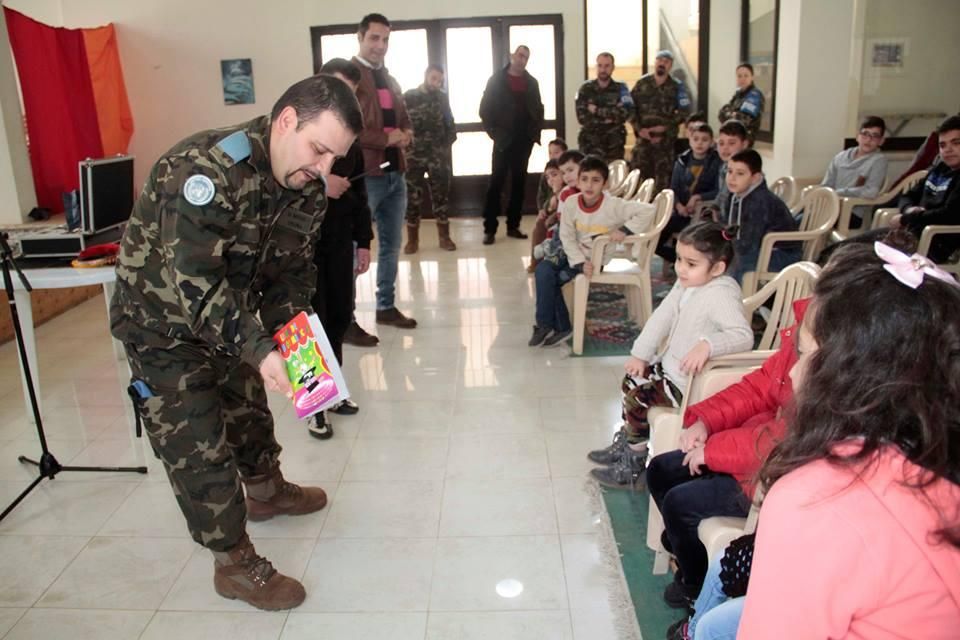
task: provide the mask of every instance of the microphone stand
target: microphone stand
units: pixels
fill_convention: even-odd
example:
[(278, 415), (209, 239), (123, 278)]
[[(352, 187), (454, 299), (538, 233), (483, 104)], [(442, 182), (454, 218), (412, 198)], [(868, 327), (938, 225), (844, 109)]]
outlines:
[(62, 466), (49, 450), (38, 405), (18, 313), (15, 300), (11, 268), (15, 270), (25, 290), (29, 292), (33, 289), (14, 259), (13, 251), (8, 243), (9, 235), (0, 231), (0, 265), (2, 269), (5, 290), (7, 295), (20, 358), (27, 387), (41, 448), (41, 455), (39, 461), (22, 456), (17, 459), (22, 463), (27, 463), (38, 467), (39, 475), (0, 515), (0, 522), (35, 488), (45, 479), (53, 480), (60, 471), (79, 472), (125, 472), (147, 474), (146, 466), (130, 467)]

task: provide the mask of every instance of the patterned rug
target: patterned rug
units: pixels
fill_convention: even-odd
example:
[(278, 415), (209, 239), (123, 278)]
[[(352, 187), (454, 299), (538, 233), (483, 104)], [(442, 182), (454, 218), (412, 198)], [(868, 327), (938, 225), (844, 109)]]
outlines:
[[(587, 309), (586, 328), (582, 357), (623, 356), (629, 355), (633, 342), (643, 328), (629, 317), (626, 298), (622, 287), (614, 285), (597, 285), (590, 287)], [(673, 286), (673, 279), (665, 280), (660, 276), (662, 262), (659, 257), (655, 257), (651, 269), (652, 273), (653, 307), (656, 308)]]

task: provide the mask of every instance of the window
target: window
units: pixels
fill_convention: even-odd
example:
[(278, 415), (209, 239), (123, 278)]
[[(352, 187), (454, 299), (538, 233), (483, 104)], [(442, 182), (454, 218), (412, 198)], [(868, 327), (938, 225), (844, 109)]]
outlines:
[(765, 96), (765, 106), (757, 138), (762, 141), (772, 142), (775, 107), (776, 66), (779, 13), (779, 0), (743, 0), (741, 35), (741, 58), (751, 64), (754, 69), (754, 84)]

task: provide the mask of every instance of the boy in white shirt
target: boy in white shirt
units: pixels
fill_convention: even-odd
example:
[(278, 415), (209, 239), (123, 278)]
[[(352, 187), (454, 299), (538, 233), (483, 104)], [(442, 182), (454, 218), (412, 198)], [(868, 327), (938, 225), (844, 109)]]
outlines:
[(557, 264), (547, 261), (540, 262), (535, 270), (536, 288), (536, 320), (529, 346), (552, 346), (566, 339), (572, 332), (569, 316), (561, 291), (562, 286), (582, 272), (588, 278), (611, 259), (615, 247), (612, 243), (602, 259), (603, 264), (592, 264), (591, 257), (593, 239), (601, 235), (609, 235), (613, 243), (621, 242), (627, 235), (645, 232), (652, 224), (655, 208), (652, 204), (624, 200), (604, 193), (603, 189), (609, 174), (608, 166), (602, 159), (588, 155), (580, 164), (578, 179), (579, 194), (566, 198), (560, 206), (560, 237), (566, 257)]

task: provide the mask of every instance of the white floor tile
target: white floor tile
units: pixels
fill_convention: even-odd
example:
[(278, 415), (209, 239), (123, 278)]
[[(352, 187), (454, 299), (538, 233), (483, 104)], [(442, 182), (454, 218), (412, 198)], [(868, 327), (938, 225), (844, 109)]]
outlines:
[(0, 537), (0, 575), (5, 576), (0, 584), (0, 607), (13, 607), (32, 606), (89, 541), (87, 537), (33, 536), (5, 535)]
[(392, 481), (441, 479), (444, 474), (448, 452), (448, 438), (402, 437), (394, 439), (376, 439), (360, 438), (355, 444), (343, 475), (344, 482), (361, 481)]
[(4, 637), (4, 636), (28, 610), (24, 608), (0, 608), (0, 637)]
[(464, 613), (430, 613), (427, 630), (427, 640), (484, 640), (494, 638), (498, 640), (569, 640), (573, 638), (569, 613), (565, 610), (558, 611), (520, 611)]
[(448, 435), (454, 422), (450, 402), (446, 400), (417, 400), (413, 401), (393, 402), (370, 401), (364, 404), (358, 417), (364, 420), (358, 437), (365, 438), (387, 438), (400, 440), (409, 437), (443, 437)]
[[(16, 508), (0, 525), (0, 533), (51, 535), (94, 535), (137, 486), (137, 482), (113, 482), (61, 481), (59, 476), (53, 481), (44, 480)], [(24, 483), (1, 482), (0, 487), (0, 502), (7, 504), (26, 487)]]
[(4, 638), (8, 640), (34, 640), (42, 638), (70, 638), (76, 640), (138, 640), (153, 615), (153, 611), (127, 611), (113, 610), (91, 611), (72, 609), (30, 609)]
[(564, 609), (568, 606), (561, 558), (559, 541), (556, 536), (519, 537), (441, 538), (438, 543), (437, 558), (430, 603), (431, 611), (448, 611)]
[(598, 466), (587, 458), (587, 452), (605, 447), (610, 444), (611, 438), (605, 432), (555, 432), (545, 436), (551, 476), (555, 478), (568, 477), (587, 478), (590, 470)]
[(342, 539), (321, 539), (317, 544), (303, 581), (307, 594), (307, 601), (298, 608), (298, 612), (370, 612), (427, 611), (430, 598), (430, 588), (436, 541), (428, 539), (378, 539), (364, 540)]
[(546, 478), (549, 474), (544, 437), (540, 434), (522, 435), (492, 434), (488, 435), (455, 435), (450, 438), (450, 452), (447, 467), (447, 478), (500, 478), (504, 479), (517, 478)]
[(210, 612), (185, 612), (161, 611), (156, 614), (139, 640), (167, 640), (173, 638), (199, 638), (241, 640), (277, 640), (284, 625), (287, 613), (252, 612), (234, 613)]
[(436, 537), (440, 516), (442, 480), (427, 481), (357, 482), (344, 482), (340, 486), (321, 533), (321, 538), (401, 538)]
[(99, 537), (91, 540), (71, 564), (54, 583), (39, 601), (38, 606), (56, 608), (154, 610), (158, 607), (186, 563), (196, 545), (192, 541), (161, 538), (119, 538)]
[(322, 638), (342, 640), (423, 640), (427, 615), (423, 613), (303, 613), (293, 612), (289, 615), (280, 640), (316, 640)]
[(560, 534), (585, 534), (596, 533), (601, 525), (601, 520), (603, 507), (601, 498), (592, 498), (588, 483), (596, 488), (596, 483), (584, 477), (575, 476), (566, 478), (554, 478), (552, 483), (558, 519), (559, 530)]
[(507, 480), (450, 479), (445, 483), (440, 531), (440, 537), (523, 535), (548, 535), (557, 533), (557, 520), (550, 480), (546, 478), (523, 478)]

